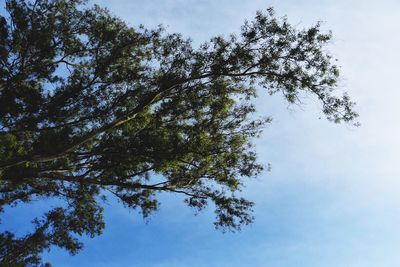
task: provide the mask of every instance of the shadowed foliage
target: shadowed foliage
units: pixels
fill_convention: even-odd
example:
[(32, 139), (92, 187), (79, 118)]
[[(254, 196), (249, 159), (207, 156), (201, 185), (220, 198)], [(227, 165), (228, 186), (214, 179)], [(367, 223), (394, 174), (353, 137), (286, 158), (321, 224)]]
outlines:
[(97, 236), (104, 228), (102, 204), (106, 197), (115, 196), (128, 208), (137, 209), (146, 217), (158, 207), (157, 195), (163, 191), (185, 196), (187, 205), (200, 210), (212, 202), (216, 213), (215, 226), (223, 230), (236, 230), (254, 220), (251, 214), (252, 202), (237, 195), (247, 178), (255, 177), (264, 169), (257, 161), (251, 139), (259, 135), (262, 128), (270, 119), (253, 119), (255, 110), (252, 101), (256, 96), (256, 90), (267, 90), (270, 94), (279, 93), (290, 103), (297, 103), (300, 95), (306, 92), (317, 97), (328, 120), (351, 122), (357, 115), (352, 108), (353, 104), (347, 96), (339, 97), (333, 92), (339, 76), (338, 69), (324, 49), (331, 36), (320, 32), (319, 24), (308, 29), (298, 30), (289, 25), (285, 18), (276, 18), (272, 9), (257, 14), (253, 21), (244, 23), (239, 34), (226, 37), (216, 37), (198, 47), (180, 35), (166, 33), (162, 28), (150, 30), (143, 27), (133, 28), (98, 6), (86, 7), (85, 2), (77, 0), (44, 0), (30, 1), (6, 0), (7, 15), (0, 18), (0, 200), (1, 210), (8, 206), (17, 209), (19, 204), (37, 199), (57, 199), (58, 207), (51, 209), (41, 217), (33, 219), (33, 231), (21, 237), (9, 231), (0, 233), (0, 261), (3, 266), (41, 265), (41, 252), (53, 246), (64, 248), (74, 255), (83, 247), (78, 238), (82, 235)]

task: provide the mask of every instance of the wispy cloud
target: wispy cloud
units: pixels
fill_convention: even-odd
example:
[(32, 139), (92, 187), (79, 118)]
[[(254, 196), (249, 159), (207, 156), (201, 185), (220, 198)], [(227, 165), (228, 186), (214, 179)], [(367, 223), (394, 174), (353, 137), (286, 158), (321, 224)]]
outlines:
[(344, 77), (342, 85), (358, 103), (362, 126), (356, 129), (345, 125), (334, 125), (318, 119), (320, 112), (315, 101), (308, 100), (308, 106), (288, 108), (279, 96), (270, 97), (260, 92), (259, 107), (260, 115), (272, 115), (275, 119), (256, 146), (262, 161), (272, 163), (273, 171), (250, 183), (244, 194), (256, 202), (256, 223), (237, 235), (222, 235), (214, 231), (210, 222), (212, 212), (206, 212), (195, 218), (175, 197), (168, 198), (148, 226), (144, 226), (140, 220), (132, 221), (135, 215), (114, 207), (108, 211), (108, 227), (104, 236), (87, 242), (86, 250), (74, 259), (59, 252), (48, 256), (68, 266), (226, 266), (399, 266), (400, 258), (398, 249), (400, 214), (400, 170), (398, 166), (400, 146), (400, 112), (398, 83), (400, 55), (397, 48), (400, 41), (398, 33), (400, 1), (335, 1), (331, 0), (271, 1), (229, 1), (195, 0), (113, 1), (98, 0), (94, 2), (104, 5), (133, 25), (143, 24), (152, 27), (162, 23), (168, 26), (168, 30), (182, 33), (199, 43), (214, 35), (230, 33), (238, 30), (244, 19), (251, 19), (256, 10), (275, 5), (278, 14), (287, 14), (291, 22), (305, 27), (318, 20), (325, 21), (324, 28), (333, 30), (335, 38), (331, 48), (342, 67)]

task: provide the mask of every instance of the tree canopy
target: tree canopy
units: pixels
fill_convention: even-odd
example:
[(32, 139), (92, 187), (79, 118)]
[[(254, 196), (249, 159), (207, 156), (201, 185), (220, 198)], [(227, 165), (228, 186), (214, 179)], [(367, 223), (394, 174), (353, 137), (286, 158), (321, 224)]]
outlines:
[(251, 101), (256, 97), (256, 90), (266, 90), (271, 94), (280, 93), (288, 103), (297, 103), (300, 95), (306, 93), (313, 95), (321, 102), (322, 110), (329, 120), (336, 122), (352, 122), (357, 115), (348, 96), (338, 96), (335, 91), (340, 72), (325, 48), (332, 34), (321, 32), (319, 24), (299, 30), (291, 26), (285, 18), (277, 18), (272, 9), (257, 13), (254, 20), (244, 23), (238, 34), (226, 37), (218, 36), (196, 47), (180, 34), (168, 33), (161, 28), (147, 29), (141, 25), (135, 29), (99, 6), (87, 6), (84, 0), (6, 0), (7, 15), (0, 17), (0, 201), (1, 211), (8, 206), (15, 208), (36, 199), (57, 199), (58, 207), (50, 209), (41, 217), (33, 218), (32, 232), (20, 237), (8, 230), (0, 234), (0, 263), (10, 266), (41, 265), (41, 252), (56, 245), (74, 254), (83, 248), (78, 236), (85, 235), (92, 237), (101, 234), (104, 227), (102, 202), (108, 197), (115, 197), (127, 207), (140, 210), (144, 218), (158, 208), (157, 194), (164, 192), (184, 195), (187, 206), (200, 210), (212, 203), (216, 213), (215, 226), (223, 230), (236, 230), (254, 220), (251, 211), (253, 203), (237, 195), (248, 178), (256, 177), (264, 168), (258, 162), (252, 141), (271, 119), (254, 119), (255, 108)]

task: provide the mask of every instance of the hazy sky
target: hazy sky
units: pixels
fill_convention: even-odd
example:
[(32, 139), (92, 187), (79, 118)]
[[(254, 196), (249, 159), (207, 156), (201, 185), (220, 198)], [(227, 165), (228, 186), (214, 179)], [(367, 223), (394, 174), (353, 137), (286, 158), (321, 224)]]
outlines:
[(398, 79), (400, 75), (400, 49), (400, 1), (302, 0), (263, 1), (259, 0), (148, 0), (99, 0), (94, 2), (105, 6), (133, 26), (140, 24), (150, 27), (163, 23), (169, 31), (180, 32), (193, 39), (194, 43), (200, 43), (215, 35), (236, 32), (245, 19), (252, 19), (256, 11), (273, 5), (278, 15), (287, 15), (290, 22), (301, 28), (309, 26), (319, 20), (324, 21), (323, 29), (332, 30), (334, 38), (330, 48), (342, 67), (341, 90), (347, 90), (357, 104), (362, 126), (358, 128), (330, 123), (321, 118), (318, 104), (311, 98), (302, 106), (288, 106), (280, 96), (270, 97), (261, 91), (257, 103), (260, 116), (270, 115), (275, 119), (257, 142), (257, 150), (263, 163), (271, 163), (272, 171), (249, 183), (243, 195), (256, 202), (254, 224), (235, 234), (222, 234), (213, 229), (211, 210), (196, 216), (173, 195), (165, 195), (159, 212), (155, 213), (147, 225), (135, 212), (129, 212), (117, 204), (106, 207), (107, 228), (102, 236), (85, 242), (85, 250), (75, 257), (70, 257), (65, 251), (55, 250), (45, 258), (57, 266), (177, 266), (219, 266), (326, 266), (366, 267), (371, 266), (400, 267), (400, 173), (399, 167), (400, 139), (400, 113)]

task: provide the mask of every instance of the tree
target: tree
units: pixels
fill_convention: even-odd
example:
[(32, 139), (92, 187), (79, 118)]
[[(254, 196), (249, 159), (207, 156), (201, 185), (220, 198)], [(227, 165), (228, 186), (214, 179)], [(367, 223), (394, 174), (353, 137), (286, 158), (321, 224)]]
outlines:
[(107, 197), (114, 196), (129, 208), (139, 209), (145, 218), (158, 207), (157, 194), (167, 192), (184, 195), (188, 206), (200, 210), (212, 202), (215, 207), (216, 227), (225, 230), (236, 230), (254, 220), (251, 214), (252, 202), (237, 196), (246, 179), (256, 176), (264, 169), (257, 161), (252, 141), (270, 119), (251, 119), (255, 109), (251, 101), (256, 97), (256, 87), (267, 90), (270, 94), (281, 93), (289, 103), (296, 103), (302, 93), (315, 95), (328, 119), (337, 122), (352, 122), (357, 115), (348, 96), (339, 97), (334, 93), (339, 75), (338, 68), (324, 49), (332, 35), (321, 33), (319, 23), (309, 29), (297, 30), (289, 25), (285, 18), (276, 18), (272, 9), (258, 13), (252, 22), (246, 22), (238, 35), (213, 38), (196, 48), (179, 34), (168, 34), (161, 28), (149, 30), (141, 26), (134, 29), (99, 6), (86, 7), (83, 0), (40, 0), (34, 1), (6, 0), (7, 16), (0, 19), (0, 205), (14, 207), (38, 199), (56, 199), (65, 203), (34, 219), (32, 232), (20, 237), (8, 231), (0, 233), (0, 260), (6, 266), (22, 266), (41, 263), (40, 252), (53, 246), (63, 247), (74, 255), (83, 246), (76, 237), (84, 234), (93, 237), (101, 233), (104, 227), (101, 202)]

